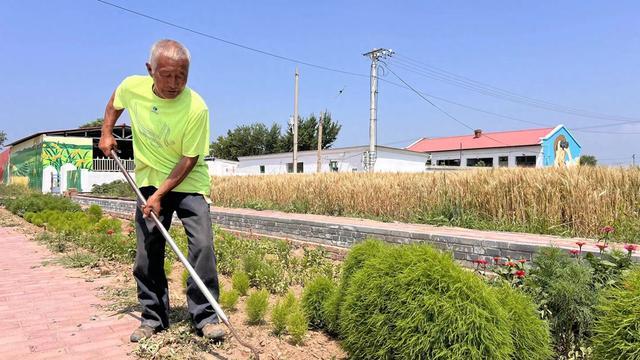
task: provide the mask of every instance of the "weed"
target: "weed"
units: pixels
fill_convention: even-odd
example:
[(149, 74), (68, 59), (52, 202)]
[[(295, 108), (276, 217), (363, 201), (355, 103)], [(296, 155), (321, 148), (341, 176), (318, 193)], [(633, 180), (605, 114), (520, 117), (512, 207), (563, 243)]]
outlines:
[(220, 304), (224, 310), (232, 311), (236, 309), (236, 305), (238, 301), (240, 295), (238, 291), (234, 289), (233, 289), (229, 291), (222, 291), (219, 298), (220, 300)]
[(83, 252), (78, 252), (76, 251), (69, 254), (63, 255), (59, 260), (60, 264), (65, 267), (70, 268), (92, 267), (96, 265), (98, 260), (94, 254)]

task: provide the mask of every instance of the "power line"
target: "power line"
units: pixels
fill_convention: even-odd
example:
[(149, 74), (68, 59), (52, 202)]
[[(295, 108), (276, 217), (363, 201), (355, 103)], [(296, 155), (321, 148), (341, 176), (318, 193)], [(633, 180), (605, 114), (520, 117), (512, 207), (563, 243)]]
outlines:
[(490, 96), (497, 97), (501, 99), (515, 102), (557, 112), (562, 112), (578, 116), (587, 117), (611, 121), (640, 121), (639, 119), (635, 118), (606, 114), (585, 110), (558, 104), (548, 101), (534, 98), (503, 89), (484, 83), (429, 65), (400, 54), (398, 59), (393, 60), (406, 68), (409, 67), (408, 71), (412, 71), (424, 76), (458, 86)]
[(256, 48), (228, 40), (181, 25), (146, 14), (103, 0), (95, 0), (98, 2), (124, 11), (147, 19), (151, 20), (198, 35), (214, 40), (230, 45), (265, 55), (282, 60), (298, 64), (316, 68), (327, 71), (335, 72), (353, 76), (369, 78), (369, 75), (362, 74), (338, 69), (303, 61)]
[[(391, 69), (388, 66), (384, 61), (379, 61), (384, 64), (385, 64), (385, 68), (390, 72), (404, 84), (412, 91), (421, 98), (453, 120), (467, 128), (473, 131), (475, 130), (474, 128), (462, 121), (458, 119), (434, 103), (414, 88), (398, 75)], [(484, 136), (488, 137), (488, 138), (493, 140), (506, 146), (511, 146), (505, 143), (490, 136), (485, 134)]]

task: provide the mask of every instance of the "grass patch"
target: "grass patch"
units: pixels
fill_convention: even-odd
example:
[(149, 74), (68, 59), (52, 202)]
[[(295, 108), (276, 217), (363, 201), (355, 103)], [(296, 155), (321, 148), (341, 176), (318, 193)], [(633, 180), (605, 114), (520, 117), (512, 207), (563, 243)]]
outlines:
[(59, 260), (59, 263), (63, 266), (67, 268), (72, 268), (93, 267), (97, 264), (98, 260), (97, 256), (91, 253), (74, 251), (74, 252), (67, 254), (62, 255)]

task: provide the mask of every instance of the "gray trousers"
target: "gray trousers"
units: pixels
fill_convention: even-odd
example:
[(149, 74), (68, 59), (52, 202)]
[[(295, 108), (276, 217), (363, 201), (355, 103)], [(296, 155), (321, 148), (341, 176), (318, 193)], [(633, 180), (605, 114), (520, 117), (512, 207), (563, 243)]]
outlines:
[[(168, 284), (164, 271), (165, 245), (166, 241), (151, 219), (144, 219), (139, 202), (136, 213), (137, 250), (133, 274), (137, 284), (138, 299), (142, 307), (142, 324), (159, 330), (169, 327), (169, 307)], [(162, 199), (159, 217), (165, 228), (169, 230), (174, 211), (182, 222), (188, 239), (188, 260), (217, 301), (219, 296), (219, 287), (213, 243), (213, 233), (209, 210), (209, 205), (201, 194), (170, 192)], [(187, 296), (188, 310), (195, 327), (200, 330), (208, 323), (218, 323), (219, 320), (213, 309), (190, 276), (187, 281)], [(155, 187), (140, 187), (143, 197), (148, 198), (156, 191)]]

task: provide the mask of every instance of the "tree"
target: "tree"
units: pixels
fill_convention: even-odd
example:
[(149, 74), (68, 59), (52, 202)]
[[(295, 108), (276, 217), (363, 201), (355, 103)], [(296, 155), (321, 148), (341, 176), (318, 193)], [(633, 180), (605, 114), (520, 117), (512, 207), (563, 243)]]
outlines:
[(5, 132), (0, 130), (0, 148), (2, 148), (3, 147), (5, 142), (7, 138), (7, 137)]
[(210, 146), (210, 154), (221, 159), (236, 160), (242, 156), (260, 155), (274, 153), (282, 151), (281, 142), (281, 129), (280, 125), (274, 123), (270, 128), (261, 123), (256, 123), (249, 125), (242, 125), (228, 131), (226, 136), (219, 136)]
[[(236, 160), (242, 156), (251, 156), (293, 151), (293, 129), (291, 125), (283, 135), (280, 125), (273, 123), (270, 128), (260, 122), (249, 125), (242, 125), (228, 131), (226, 136), (219, 136), (210, 146), (210, 154), (221, 159)], [(298, 150), (317, 150), (318, 120), (313, 114), (307, 118), (300, 119), (298, 130)], [(331, 115), (327, 112), (323, 117), (323, 135), (322, 148), (330, 148), (336, 139), (341, 127), (338, 123), (331, 120)]]
[(96, 120), (88, 122), (79, 126), (79, 128), (100, 127), (103, 125), (104, 119), (102, 118), (97, 118)]
[[(298, 131), (298, 150), (301, 151), (317, 149), (318, 137), (318, 120), (313, 113), (307, 118), (301, 118), (299, 122)], [(323, 126), (322, 149), (326, 149), (331, 147), (335, 141), (341, 129), (341, 125), (333, 121), (330, 113), (327, 112), (322, 115)], [(293, 151), (293, 128), (291, 125), (287, 132), (282, 138), (283, 149), (287, 152)]]
[(579, 165), (584, 166), (596, 166), (597, 164), (597, 160), (595, 156), (591, 155), (583, 155), (580, 157), (579, 164)]

